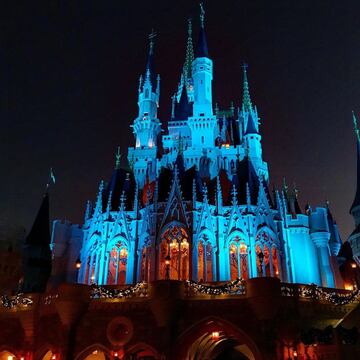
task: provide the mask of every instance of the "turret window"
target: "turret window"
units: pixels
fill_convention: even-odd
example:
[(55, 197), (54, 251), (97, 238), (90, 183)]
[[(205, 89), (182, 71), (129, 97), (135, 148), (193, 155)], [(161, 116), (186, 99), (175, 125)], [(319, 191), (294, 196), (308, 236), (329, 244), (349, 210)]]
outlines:
[(149, 96), (149, 91), (147, 88), (145, 91), (145, 98), (148, 98)]

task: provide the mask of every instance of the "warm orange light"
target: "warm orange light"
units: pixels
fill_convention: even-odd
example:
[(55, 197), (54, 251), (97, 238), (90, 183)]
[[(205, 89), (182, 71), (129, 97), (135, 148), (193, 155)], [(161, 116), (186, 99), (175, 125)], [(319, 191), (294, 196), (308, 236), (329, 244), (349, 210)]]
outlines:
[(115, 352), (114, 355), (116, 357), (118, 357), (118, 352)]
[(13, 360), (15, 358), (11, 355), (10, 355), (6, 358), (9, 360)]
[(352, 263), (351, 266), (352, 268), (356, 268), (357, 267), (355, 263)]
[(277, 269), (276, 271), (276, 275), (279, 275), (279, 271)]
[(56, 360), (56, 355), (55, 354), (51, 356), (53, 357), (50, 359), (55, 360)]
[(352, 292), (353, 288), (353, 285), (349, 284), (345, 284), (345, 289), (347, 290), (351, 290)]
[(98, 355), (98, 350), (94, 350), (92, 354), (96, 355), (97, 353)]
[(298, 355), (296, 350), (295, 349), (293, 353), (294, 357), (298, 357), (296, 356)]
[(170, 259), (165, 259), (165, 263), (167, 266), (170, 265)]
[(76, 268), (76, 269), (80, 269), (81, 265), (81, 260), (78, 258), (75, 264)]
[(212, 331), (212, 340), (218, 340), (220, 335), (218, 331), (214, 331), (213, 333)]
[(25, 358), (23, 356), (19, 359), (21, 360), (25, 360)]

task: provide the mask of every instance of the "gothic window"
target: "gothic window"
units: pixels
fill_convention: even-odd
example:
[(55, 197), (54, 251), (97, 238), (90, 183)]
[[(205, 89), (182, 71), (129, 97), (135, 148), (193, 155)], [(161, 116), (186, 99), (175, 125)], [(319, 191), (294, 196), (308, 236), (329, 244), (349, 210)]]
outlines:
[(257, 272), (258, 276), (274, 276), (279, 277), (279, 265), (278, 252), (276, 246), (274, 245), (274, 241), (268, 233), (264, 231), (261, 232), (256, 235), (256, 254)]
[(237, 236), (230, 242), (229, 249), (230, 275), (230, 280), (234, 280), (237, 278), (241, 278), (246, 279), (249, 277), (248, 264), (249, 264), (248, 259), (248, 249), (247, 245)]
[(128, 257), (128, 252), (126, 247), (122, 243), (117, 243), (110, 251), (108, 267), (108, 278), (106, 283), (115, 285), (119, 284), (122, 285), (126, 283), (126, 272)]
[[(175, 225), (170, 227), (162, 234), (160, 247), (159, 266), (159, 278), (164, 279), (168, 278), (174, 280), (184, 280), (189, 279), (189, 246), (187, 233), (183, 227)], [(167, 259), (169, 261), (169, 265), (165, 264)]]
[(204, 136), (201, 137), (202, 144), (204, 144)]
[(149, 98), (149, 91), (147, 88), (145, 91), (145, 98)]
[(207, 239), (208, 238), (204, 238), (204, 239), (198, 242), (198, 281), (210, 282), (213, 281), (213, 250), (211, 245), (210, 242), (206, 241)]

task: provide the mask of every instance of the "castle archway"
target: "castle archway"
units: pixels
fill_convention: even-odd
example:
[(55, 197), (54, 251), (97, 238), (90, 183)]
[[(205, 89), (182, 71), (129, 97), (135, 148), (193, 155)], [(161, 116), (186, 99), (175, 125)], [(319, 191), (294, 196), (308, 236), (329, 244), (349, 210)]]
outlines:
[(262, 360), (262, 356), (254, 341), (243, 331), (232, 324), (224, 320), (211, 317), (203, 320), (190, 328), (181, 335), (176, 346), (178, 353), (174, 354), (174, 358), (178, 359), (201, 360), (199, 359), (218, 360), (227, 359)]

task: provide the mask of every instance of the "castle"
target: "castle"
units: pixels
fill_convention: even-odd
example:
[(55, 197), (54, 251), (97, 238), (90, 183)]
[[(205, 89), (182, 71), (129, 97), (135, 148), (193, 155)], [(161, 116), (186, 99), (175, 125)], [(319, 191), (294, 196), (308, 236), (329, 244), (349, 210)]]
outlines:
[(160, 105), (160, 76), (155, 73), (155, 34), (151, 32), (145, 71), (138, 82), (138, 113), (133, 122), (134, 146), (128, 149), (127, 164), (122, 166), (120, 150), (116, 153), (114, 170), (109, 182), (101, 181), (95, 202), (87, 202), (84, 224), (78, 225), (59, 220), (53, 222), (51, 236), (49, 229), (49, 195), (47, 191), (32, 229), (26, 239), (22, 258), (23, 264), (22, 294), (0, 296), (0, 360), (78, 360), (249, 359), (253, 360), (276, 359), (354, 359), (360, 357), (359, 326), (360, 321), (359, 292), (356, 286), (360, 279), (360, 135), (354, 115), (358, 149), (358, 173), (356, 196), (350, 210), (357, 226), (344, 245), (329, 206), (300, 209), (297, 188), (291, 189), (284, 183), (281, 189), (269, 190), (269, 165), (263, 160), (259, 112), (251, 101), (246, 64), (243, 68), (242, 103), (221, 111), (212, 100), (213, 64), (207, 44), (204, 9), (201, 5), (198, 41), (193, 51), (192, 24), (189, 20), (185, 59), (178, 86), (172, 98), (172, 112), (166, 128), (156, 116)]
[[(88, 202), (82, 231), (83, 237), (80, 255), (81, 266), (77, 281), (86, 284), (126, 284), (170, 278), (176, 280), (189, 279), (206, 282), (253, 278), (260, 276), (277, 277), (284, 282), (322, 285), (326, 287), (342, 287), (335, 259), (341, 245), (339, 232), (328, 207), (307, 208), (303, 212), (298, 203), (296, 189), (290, 191), (286, 185), (280, 190), (269, 191), (269, 167), (263, 159), (259, 113), (250, 96), (246, 65), (244, 65), (242, 103), (236, 108), (233, 104), (228, 110), (221, 110), (214, 104), (212, 95), (213, 65), (207, 44), (204, 11), (201, 10), (199, 36), (194, 52), (192, 38), (192, 25), (189, 20), (186, 54), (178, 88), (172, 99), (172, 112), (166, 129), (157, 116), (160, 103), (160, 76), (155, 71), (154, 33), (151, 34), (145, 73), (140, 77), (138, 91), (138, 113), (132, 124), (135, 146), (128, 149), (128, 167), (120, 167), (120, 152), (116, 156), (115, 168), (109, 183), (101, 182), (95, 203)], [(53, 245), (65, 243), (63, 225), (59, 222), (54, 224)]]

